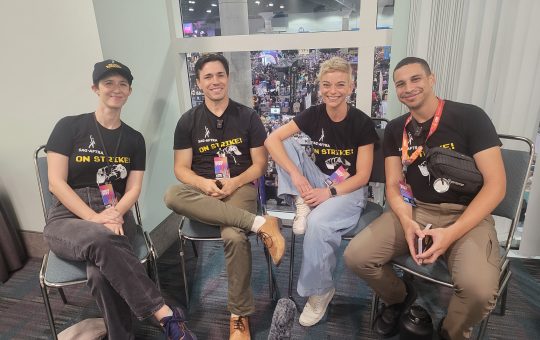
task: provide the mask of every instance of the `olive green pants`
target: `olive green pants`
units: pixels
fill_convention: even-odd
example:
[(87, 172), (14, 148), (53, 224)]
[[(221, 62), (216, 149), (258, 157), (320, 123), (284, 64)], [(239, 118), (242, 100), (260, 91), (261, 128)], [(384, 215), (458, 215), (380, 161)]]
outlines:
[(257, 190), (253, 184), (247, 184), (241, 187), (229, 196), (221, 200), (209, 196), (194, 186), (183, 184), (170, 186), (165, 195), (165, 203), (168, 208), (181, 215), (212, 225), (219, 225), (224, 245), (224, 249), (228, 278), (228, 310), (232, 313), (243, 316), (252, 314), (254, 310), (254, 303), (251, 282), (252, 263), (250, 242), (247, 236), (253, 224), (257, 207)]
[[(499, 283), (499, 247), (493, 219), (489, 214), (479, 224), (450, 246), (443, 257), (447, 264), (456, 288), (448, 306), (448, 312), (443, 325), (443, 331), (450, 339), (464, 339), (469, 338), (473, 326), (480, 322), (495, 306)], [(389, 305), (402, 302), (406, 295), (405, 285), (397, 276), (389, 262), (394, 257), (409, 253), (403, 230), (398, 218), (392, 211), (388, 211), (359, 233), (349, 244), (344, 255), (347, 266), (359, 276)], [(447, 227), (457, 220), (467, 207), (456, 204), (430, 204), (418, 202), (418, 206), (413, 209), (413, 219), (422, 224), (432, 223), (434, 228)]]

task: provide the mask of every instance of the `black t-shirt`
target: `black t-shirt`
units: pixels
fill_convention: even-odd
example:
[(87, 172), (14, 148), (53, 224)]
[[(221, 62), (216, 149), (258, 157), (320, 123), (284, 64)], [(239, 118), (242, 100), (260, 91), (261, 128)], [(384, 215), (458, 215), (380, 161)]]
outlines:
[[(115, 191), (124, 195), (128, 175), (131, 170), (137, 170), (144, 171), (146, 154), (145, 147), (145, 142), (142, 134), (122, 122), (121, 127), (111, 130), (105, 128), (95, 121), (93, 112), (79, 115), (65, 117), (58, 121), (51, 134), (46, 146), (46, 150), (55, 152), (69, 157), (68, 176), (67, 183), (73, 188), (94, 187), (105, 182), (112, 182)], [(100, 136), (96, 129), (96, 122), (103, 138), (102, 144)], [(121, 134), (121, 138), (117, 153), (116, 148)], [(105, 147), (106, 153), (104, 152), (103, 142)], [(108, 154), (109, 159), (104, 155)]]
[(356, 164), (358, 153), (358, 148), (361, 146), (371, 144), (378, 140), (373, 121), (364, 113), (355, 107), (350, 107), (348, 111), (345, 119), (339, 122), (333, 122), (327, 114), (325, 104), (320, 104), (309, 108), (293, 118), (300, 130), (310, 137), (315, 157), (315, 163), (323, 173), (330, 175), (336, 171), (341, 164), (348, 171), (351, 176), (356, 175)]
[[(472, 157), (476, 153), (489, 148), (502, 145), (494, 127), (488, 115), (481, 109), (473, 105), (446, 100), (439, 125), (436, 131), (427, 141), (427, 147), (440, 147), (449, 148)], [(423, 202), (430, 203), (453, 203), (468, 205), (474, 197), (473, 195), (466, 195), (449, 190), (444, 193), (438, 193), (433, 188), (434, 177), (428, 175), (425, 168), (425, 149), (420, 155), (407, 169), (406, 180), (411, 186), (414, 197)], [(404, 125), (409, 113), (390, 121), (385, 130), (384, 147), (385, 157), (396, 156), (401, 157), (402, 137)], [(418, 137), (414, 137), (414, 122), (407, 124), (407, 131), (409, 143), (408, 150), (410, 156), (416, 148), (423, 144), (430, 128), (433, 118), (419, 125), (423, 129)]]
[[(229, 104), (222, 116), (218, 118), (208, 109), (204, 103), (197, 106), (184, 113), (177, 123), (174, 136), (174, 149), (178, 150), (191, 148), (193, 152), (191, 169), (198, 175), (207, 178), (215, 178), (214, 163), (214, 158), (219, 152), (223, 152), (227, 158), (231, 177), (235, 177), (239, 175), (252, 165), (250, 149), (263, 146), (266, 138), (266, 132), (260, 119), (254, 110), (229, 99)], [(222, 125), (219, 130), (217, 124)], [(218, 119), (223, 122), (218, 124)]]

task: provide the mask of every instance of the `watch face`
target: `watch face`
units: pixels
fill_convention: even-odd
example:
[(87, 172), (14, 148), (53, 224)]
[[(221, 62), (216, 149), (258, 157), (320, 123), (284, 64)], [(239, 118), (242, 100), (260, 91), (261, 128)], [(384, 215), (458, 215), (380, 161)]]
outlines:
[(337, 195), (337, 192), (335, 188), (334, 187), (330, 187), (331, 196), (334, 197)]

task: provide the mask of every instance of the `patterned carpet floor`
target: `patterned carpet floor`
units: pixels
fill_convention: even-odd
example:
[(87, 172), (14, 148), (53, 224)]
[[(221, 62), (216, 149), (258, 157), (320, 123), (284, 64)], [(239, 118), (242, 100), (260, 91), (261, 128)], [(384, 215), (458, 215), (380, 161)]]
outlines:
[[(229, 315), (226, 309), (227, 299), (227, 285), (222, 246), (220, 242), (198, 243), (198, 258), (194, 256), (191, 246), (187, 246), (186, 261), (191, 300), (189, 311), (189, 327), (194, 330), (200, 340), (209, 339), (227, 339), (229, 332)], [(349, 271), (340, 259), (335, 275), (336, 293), (325, 317), (318, 325), (307, 328), (298, 324), (298, 312), (292, 332), (293, 339), (378, 339), (368, 328), (371, 303), (371, 290)], [(14, 273), (6, 283), (0, 286), (0, 339), (50, 339), (51, 335), (38, 283), (40, 259), (30, 259), (24, 268)], [(487, 339), (540, 339), (540, 262), (536, 260), (516, 260), (512, 261), (513, 276), (510, 282), (506, 314), (502, 317), (496, 312), (491, 316), (487, 332)], [(252, 339), (267, 339), (275, 303), (269, 298), (268, 277), (262, 244), (252, 239), (253, 267), (252, 284), (255, 296), (256, 312), (251, 318)], [(98, 317), (100, 313), (86, 287), (82, 285), (64, 290), (70, 304), (63, 304), (57, 291), (51, 290), (51, 300), (58, 330), (62, 330), (81, 320), (92, 317)], [(176, 243), (159, 258), (158, 265), (163, 294), (168, 304), (175, 305), (185, 305), (185, 301), (178, 248)], [(418, 303), (428, 310), (436, 324), (445, 313), (444, 309), (451, 294), (451, 290), (435, 287), (430, 284), (415, 280), (419, 295)], [(136, 339), (163, 339), (163, 335), (155, 322), (147, 320), (143, 322), (136, 322)], [(287, 297), (289, 254), (288, 248), (282, 265), (275, 270), (280, 297)], [(300, 268), (302, 239), (298, 237), (296, 247), (295, 270), (296, 278)], [(307, 299), (298, 296), (294, 290), (294, 300), (302, 307)], [(285, 229), (283, 233), (288, 234), (291, 229)]]

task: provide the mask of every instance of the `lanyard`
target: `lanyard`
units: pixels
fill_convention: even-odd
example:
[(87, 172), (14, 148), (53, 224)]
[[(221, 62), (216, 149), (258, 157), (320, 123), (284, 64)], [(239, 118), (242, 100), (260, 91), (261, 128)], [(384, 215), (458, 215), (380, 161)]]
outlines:
[[(403, 171), (406, 172), (406, 168), (411, 164), (418, 158), (422, 151), (424, 147), (423, 145), (419, 146), (409, 157), (408, 152), (408, 138), (407, 134), (406, 129), (407, 124), (411, 122), (413, 118), (411, 113), (405, 122), (403, 131), (402, 140), (402, 159)], [(442, 114), (443, 107), (445, 102), (441, 99), (438, 99), (438, 105), (428, 134), (423, 144), (425, 144), (430, 136), (437, 130)]]
[(226, 114), (227, 108), (220, 117), (215, 116), (207, 107), (206, 104), (202, 104), (204, 105), (204, 110), (207, 116), (207, 121), (210, 123), (211, 127), (214, 123), (210, 117), (210, 115), (216, 117), (215, 129), (219, 131), (216, 135), (220, 134), (219, 135), (217, 139), (219, 145), (218, 150), (219, 153), (223, 152), (222, 151), (221, 145), (224, 140), (225, 126), (226, 118)]
[[(95, 125), (98, 135), (98, 136), (102, 145), (103, 151), (106, 157), (106, 161), (109, 166), (111, 165), (109, 159), (109, 155), (106, 149), (106, 148), (101, 132), (100, 128), (98, 125), (97, 119), (95, 114), (95, 112), (93, 116), (94, 118)], [(117, 142), (113, 156), (116, 156), (118, 153), (120, 143), (122, 138), (123, 130), (123, 125), (121, 122), (120, 130), (120, 134), (118, 138)]]

